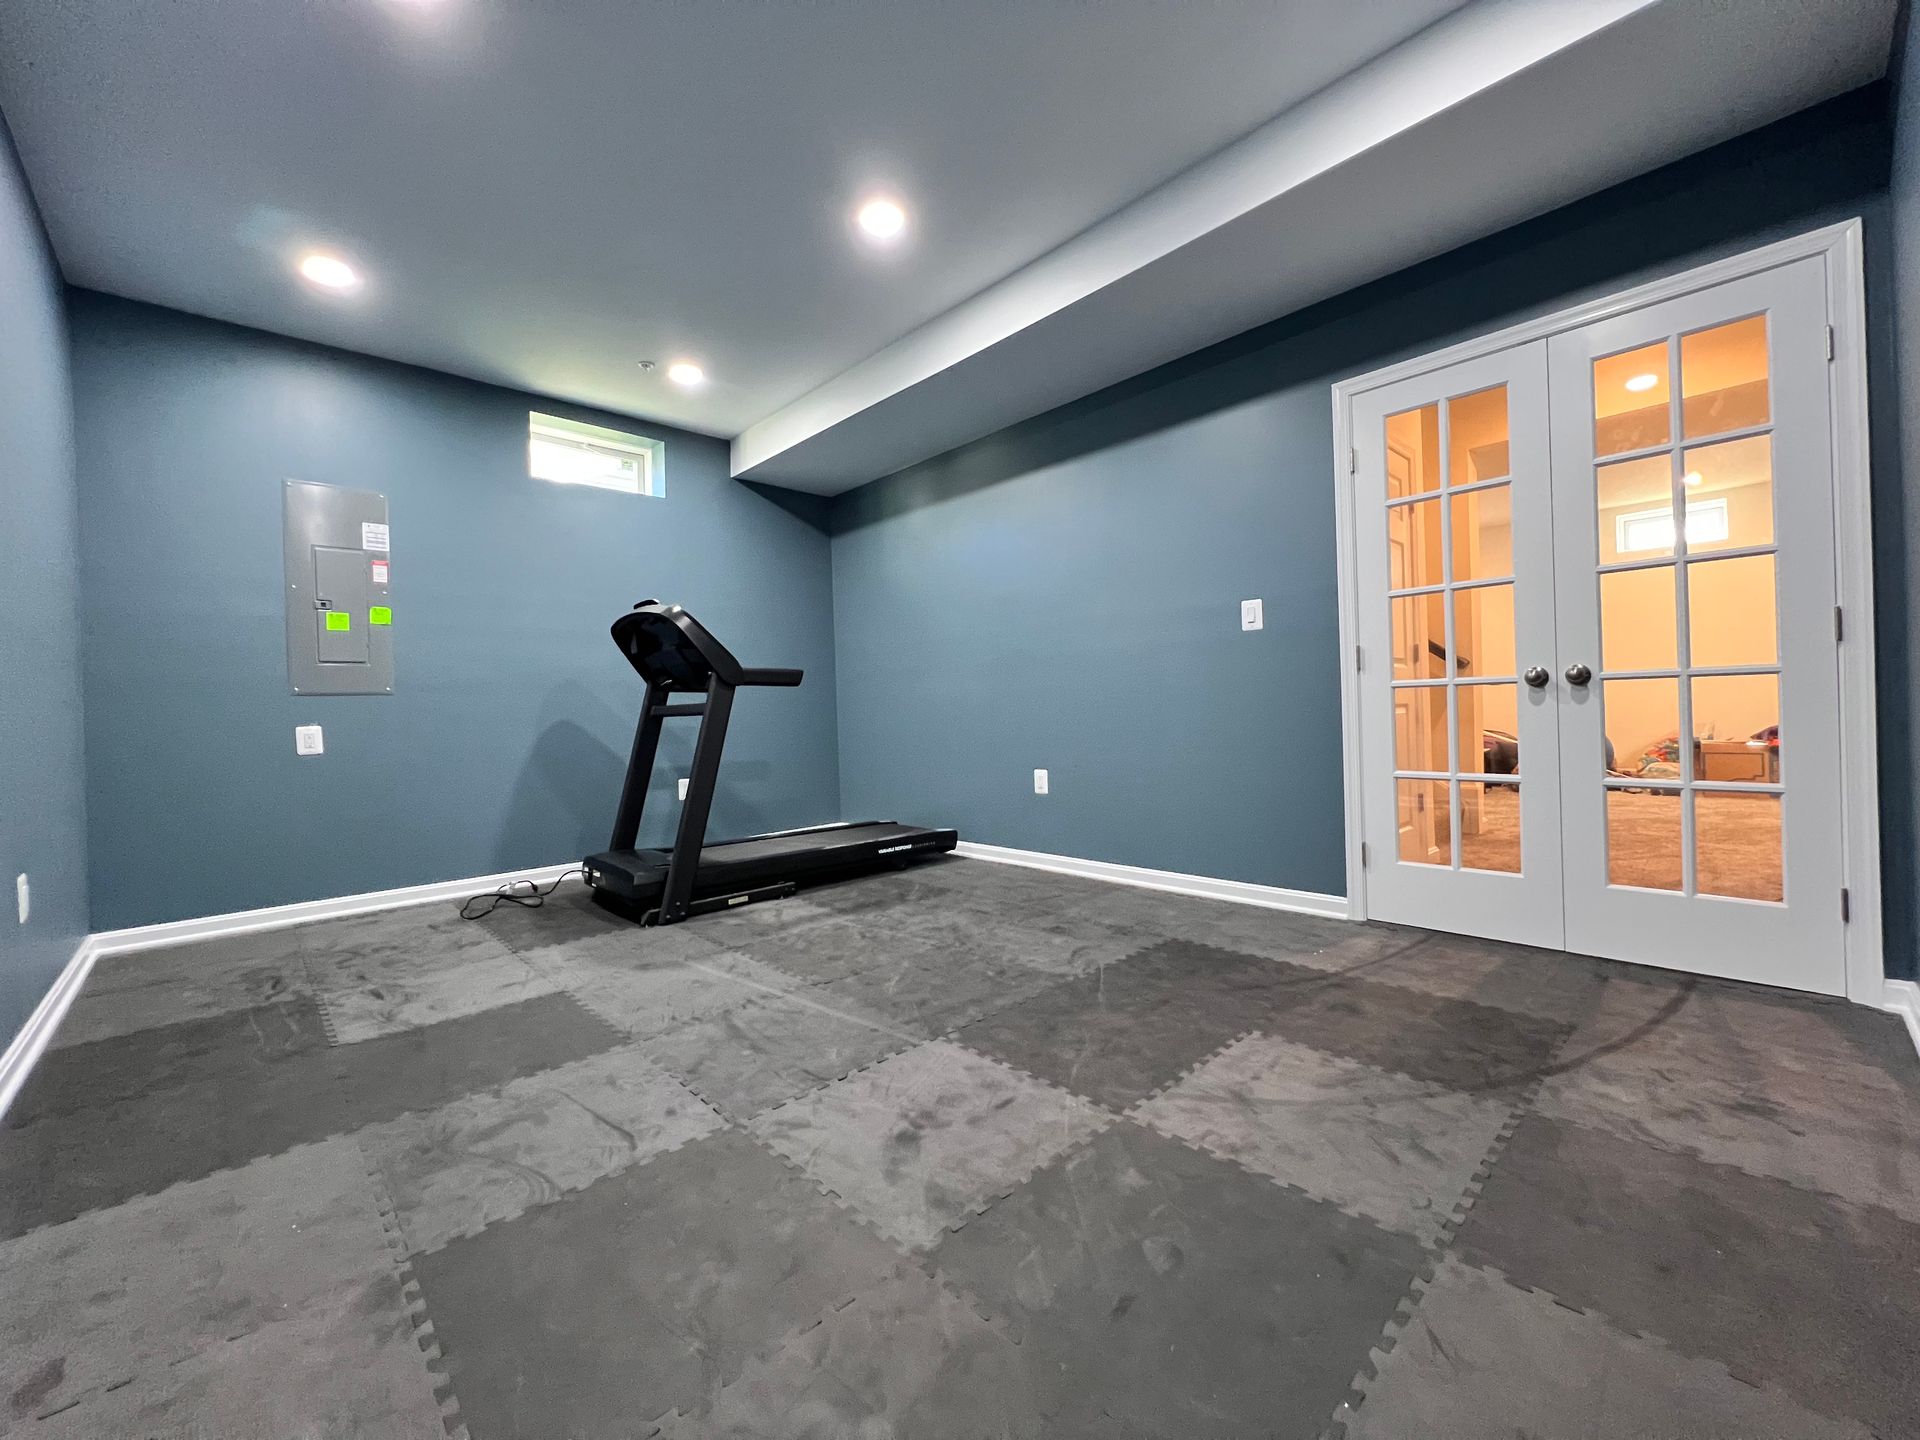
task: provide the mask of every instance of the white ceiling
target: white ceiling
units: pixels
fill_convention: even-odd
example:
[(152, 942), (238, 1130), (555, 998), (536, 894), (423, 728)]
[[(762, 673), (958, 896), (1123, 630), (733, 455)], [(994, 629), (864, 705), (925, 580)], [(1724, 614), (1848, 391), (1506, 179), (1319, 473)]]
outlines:
[[(1212, 342), (1867, 82), (1885, 72), (1897, 0), (1046, 0), (169, 0), (0, 0), (0, 97), (67, 276), (73, 283), (735, 438), (733, 473), (825, 493), (841, 491)], [(292, 259), (312, 245), (337, 246), (369, 275), (354, 297), (318, 297), (291, 278)], [(900, 193), (914, 214), (907, 244), (878, 253), (852, 231), (851, 209), (876, 188)], [(702, 362), (711, 383), (690, 394), (664, 380), (664, 361)]]
[[(80, 285), (731, 436), (1017, 269), (1462, 3), (1458, 0), (557, 0), (172, 0), (168, 3), (8, 0), (0, 4), (0, 97), (68, 279)], [(337, 245), (368, 272), (368, 287), (350, 300), (315, 297), (291, 279), (290, 258), (315, 242)], [(857, 199), (875, 186), (897, 189), (914, 213), (909, 244), (882, 255), (856, 241), (848, 220)], [(688, 395), (635, 363), (686, 356), (704, 363), (711, 384)]]
[(1477, 0), (1044, 257), (745, 431), (733, 443), (734, 474), (828, 494), (849, 489), (1210, 344), (1715, 144), (1875, 79), (1887, 69), (1897, 0)]

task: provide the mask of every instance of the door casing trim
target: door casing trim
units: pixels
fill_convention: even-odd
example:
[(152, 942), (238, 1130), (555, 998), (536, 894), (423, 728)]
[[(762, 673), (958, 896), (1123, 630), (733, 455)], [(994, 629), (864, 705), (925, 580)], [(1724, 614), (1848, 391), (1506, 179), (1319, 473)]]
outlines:
[(1833, 351), (1830, 367), (1837, 590), (1845, 615), (1844, 638), (1838, 647), (1844, 864), (1851, 919), (1845, 930), (1847, 997), (1858, 1003), (1880, 1006), (1885, 991), (1878, 772), (1863, 226), (1858, 217), (1690, 269), (1338, 382), (1332, 390), (1347, 894), (1350, 918), (1364, 921), (1368, 913), (1359, 743), (1358, 614), (1352, 412), (1353, 399), (1367, 391), (1812, 257), (1823, 260)]

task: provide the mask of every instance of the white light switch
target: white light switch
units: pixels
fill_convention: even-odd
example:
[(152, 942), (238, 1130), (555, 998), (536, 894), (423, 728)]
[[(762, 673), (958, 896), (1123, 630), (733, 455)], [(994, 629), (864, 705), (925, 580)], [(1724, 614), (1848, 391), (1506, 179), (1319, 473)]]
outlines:
[(1263, 628), (1263, 601), (1258, 598), (1243, 600), (1241, 604), (1241, 627), (1243, 631), (1255, 631)]
[(1045, 795), (1049, 793), (1049, 772), (1045, 769), (1035, 769), (1033, 773), (1033, 781), (1034, 793), (1038, 795)]
[(690, 778), (681, 778), (678, 782), (677, 792), (679, 800), (684, 802), (688, 796), (690, 782)]
[(324, 754), (324, 744), (322, 727), (318, 725), (297, 726), (295, 731), (296, 753), (302, 756)]
[(27, 923), (30, 913), (30, 889), (28, 876), (23, 873), (16, 877), (16, 891), (18, 918), (20, 924)]

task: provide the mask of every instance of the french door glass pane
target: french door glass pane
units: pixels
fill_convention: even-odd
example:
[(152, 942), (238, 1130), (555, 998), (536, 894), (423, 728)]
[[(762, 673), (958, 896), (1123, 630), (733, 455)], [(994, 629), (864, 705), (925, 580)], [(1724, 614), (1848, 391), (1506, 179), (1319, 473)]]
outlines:
[(1394, 678), (1398, 680), (1440, 678), (1445, 676), (1445, 591), (1436, 591), (1391, 600), (1394, 658)]
[(1677, 613), (1675, 567), (1669, 564), (1640, 569), (1606, 572), (1599, 577), (1600, 589), (1602, 668), (1607, 671), (1674, 669), (1677, 665)]
[(1668, 782), (1684, 779), (1679, 744), (1679, 683), (1677, 679), (1606, 680), (1603, 684), (1603, 711), (1608, 767), (1614, 774)]
[(1763, 314), (1688, 335), (1681, 340), (1683, 430), (1686, 440), (1767, 424), (1770, 416), (1767, 322)]
[(1439, 460), (1439, 408), (1437, 404), (1427, 405), (1391, 416), (1386, 421), (1387, 490), (1389, 499), (1415, 495), (1439, 489), (1443, 480)]
[(1454, 645), (1456, 674), (1463, 677), (1498, 677), (1515, 675), (1515, 611), (1514, 586), (1509, 583), (1454, 590)]
[(1780, 685), (1777, 674), (1703, 676), (1692, 679), (1692, 722), (1701, 780), (1776, 783), (1781, 779)]
[(1521, 814), (1517, 784), (1464, 782), (1460, 783), (1460, 863), (1462, 868), (1517, 874), (1521, 872)]
[(1444, 558), (1442, 550), (1441, 502), (1438, 498), (1390, 507), (1387, 512), (1389, 543), (1390, 584), (1394, 589), (1435, 587), (1444, 581)]
[(1464, 685), (1456, 688), (1456, 706), (1459, 719), (1460, 771), (1464, 774), (1517, 774), (1519, 761), (1518, 726), (1518, 685), (1507, 683), (1486, 685)]
[(1509, 437), (1506, 387), (1501, 385), (1448, 401), (1449, 485), (1460, 487), (1509, 475)]
[(1678, 892), (1682, 887), (1682, 808), (1686, 798), (1683, 792), (1609, 789), (1605, 792), (1609, 884)]
[(1399, 821), (1399, 858), (1402, 862), (1450, 867), (1453, 863), (1448, 781), (1396, 780)]
[(1513, 572), (1510, 485), (1501, 484), (1452, 496), (1452, 538), (1453, 554), (1452, 579), (1457, 582), (1510, 576)]
[(1783, 799), (1777, 794), (1698, 791), (1694, 794), (1695, 822), (1696, 888), (1700, 893), (1774, 902), (1783, 901), (1782, 823)]
[(1778, 658), (1774, 555), (1767, 554), (1696, 562), (1688, 567), (1691, 657), (1694, 667), (1765, 666), (1776, 664)]
[(1672, 443), (1669, 346), (1664, 341), (1594, 361), (1593, 370), (1596, 457), (1605, 457)]
[(1687, 543), (1689, 554), (1772, 545), (1775, 539), (1771, 436), (1763, 435), (1688, 449), (1684, 452), (1684, 495), (1688, 512)]
[(1599, 557), (1601, 564), (1648, 560), (1673, 554), (1674, 532), (1672, 521), (1672, 464), (1670, 454), (1662, 454), (1599, 466), (1596, 471), (1596, 500), (1599, 537)]
[(1428, 686), (1399, 686), (1394, 689), (1396, 737), (1395, 767), (1402, 771), (1448, 772), (1447, 715), (1447, 687), (1443, 685)]

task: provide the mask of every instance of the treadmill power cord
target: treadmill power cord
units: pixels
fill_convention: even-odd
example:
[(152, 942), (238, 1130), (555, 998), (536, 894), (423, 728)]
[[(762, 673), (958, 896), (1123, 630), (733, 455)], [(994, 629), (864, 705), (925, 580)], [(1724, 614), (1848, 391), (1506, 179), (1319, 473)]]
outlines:
[(463, 920), (476, 920), (492, 913), (503, 904), (511, 904), (527, 908), (540, 908), (566, 879), (585, 873), (582, 867), (574, 867), (565, 871), (544, 887), (532, 880), (517, 880), (508, 882), (493, 892), (471, 896), (462, 903), (459, 914)]

